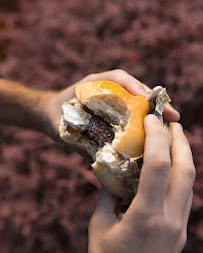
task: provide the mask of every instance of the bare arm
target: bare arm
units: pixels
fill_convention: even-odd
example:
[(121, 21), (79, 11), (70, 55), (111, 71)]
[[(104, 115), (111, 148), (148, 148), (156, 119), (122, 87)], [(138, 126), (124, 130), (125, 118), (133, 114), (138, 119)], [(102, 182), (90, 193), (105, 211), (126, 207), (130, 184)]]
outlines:
[(35, 90), (27, 87), (17, 82), (0, 78), (0, 123), (7, 125), (17, 125), (17, 126), (29, 128), (34, 130), (43, 131), (44, 126), (46, 121), (46, 114), (42, 107), (42, 101), (47, 99), (55, 94), (55, 92), (51, 92)]
[[(120, 70), (107, 71), (107, 72), (92, 74), (87, 76), (73, 85), (59, 92), (51, 91), (41, 91), (29, 88), (17, 82), (0, 78), (0, 123), (16, 125), (22, 127), (29, 128), (34, 130), (41, 131), (50, 136), (56, 140), (60, 140), (58, 132), (58, 126), (61, 115), (61, 106), (65, 101), (69, 101), (74, 95), (74, 88), (77, 84), (97, 80), (108, 80), (116, 82), (134, 95), (140, 95), (146, 97), (148, 93), (146, 92), (151, 90), (145, 85), (124, 71)], [(178, 112), (170, 106), (167, 106), (163, 116), (169, 121), (178, 121), (180, 117)]]

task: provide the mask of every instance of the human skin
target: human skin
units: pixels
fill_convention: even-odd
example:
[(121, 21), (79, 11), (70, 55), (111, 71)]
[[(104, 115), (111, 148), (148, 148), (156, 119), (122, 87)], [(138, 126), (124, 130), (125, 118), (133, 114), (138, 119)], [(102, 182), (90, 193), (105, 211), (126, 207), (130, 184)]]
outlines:
[(171, 153), (169, 147), (167, 133), (158, 120), (155, 115), (148, 115), (145, 119), (144, 124), (146, 136), (144, 155), (144, 163), (141, 172), (140, 180), (137, 193), (125, 214), (116, 215), (116, 208), (118, 199), (105, 189), (101, 190), (97, 206), (89, 224), (89, 253), (97, 252), (98, 253), (111, 253), (113, 252), (120, 253), (177, 253), (181, 252), (186, 242), (187, 236), (187, 227), (188, 219), (192, 203), (192, 190), (195, 177), (195, 169), (189, 144), (185, 136), (181, 125), (178, 123), (172, 123), (172, 136)]
[[(176, 140), (177, 131), (173, 129), (172, 140), (172, 151), (173, 163), (179, 164), (180, 170), (174, 169), (178, 166), (172, 165), (171, 170), (170, 178), (175, 178), (168, 183), (168, 189), (171, 193), (167, 204), (161, 207), (161, 203), (155, 204), (156, 196), (160, 196), (160, 192), (163, 193), (163, 186), (157, 183), (156, 179), (160, 183), (162, 178), (168, 178), (169, 170), (169, 155), (162, 156), (164, 150), (166, 155), (169, 150), (166, 134), (159, 122), (151, 121), (149, 130), (147, 119), (154, 116), (147, 116), (145, 121), (146, 141), (145, 149), (146, 155), (149, 150), (155, 151), (157, 148), (161, 148), (160, 156), (166, 160), (154, 160), (157, 156), (153, 154), (146, 156), (142, 170), (138, 192), (130, 207), (124, 215), (116, 216), (114, 207), (117, 199), (108, 192), (104, 190), (101, 191), (100, 198), (95, 212), (89, 226), (89, 252), (176, 252), (180, 252), (186, 239), (186, 229), (192, 198), (192, 189), (185, 208), (184, 216), (182, 213), (172, 221), (173, 211), (172, 205), (177, 205), (175, 210), (181, 209), (181, 200), (178, 196), (182, 198), (181, 187), (184, 194), (184, 186), (189, 188), (189, 183), (191, 186), (194, 172), (189, 163), (184, 165), (182, 161), (178, 161), (176, 150), (183, 150), (188, 144), (184, 137), (183, 132), (179, 130), (183, 136), (177, 139), (179, 143)], [(67, 101), (74, 96), (74, 88), (77, 84), (97, 80), (108, 80), (116, 82), (132, 94), (146, 97), (150, 89), (139, 81), (122, 70), (115, 70), (94, 74), (89, 75), (73, 85), (59, 92), (51, 91), (42, 91), (31, 89), (19, 83), (0, 78), (0, 123), (16, 125), (36, 130), (41, 131), (59, 141), (58, 128), (58, 124), (61, 117), (61, 106), (64, 101)], [(169, 121), (178, 121), (180, 117), (178, 112), (168, 105), (164, 113), (164, 118)], [(186, 171), (188, 174), (188, 184), (179, 175), (184, 172), (182, 165), (186, 167)], [(157, 137), (152, 148), (147, 148), (154, 137)], [(170, 247), (174, 241), (174, 247), (178, 247), (176, 251), (170, 251)], [(154, 123), (156, 127), (153, 132), (151, 127)], [(183, 157), (188, 155), (189, 151), (183, 153)], [(159, 248), (155, 248), (155, 240), (159, 241), (156, 245)], [(184, 222), (179, 223), (182, 217)], [(175, 192), (180, 192), (180, 196)], [(163, 245), (169, 249), (163, 248)], [(182, 146), (178, 145), (182, 142)], [(163, 237), (163, 240), (158, 240)]]
[[(78, 82), (60, 91), (42, 91), (29, 88), (20, 83), (0, 78), (0, 123), (15, 125), (43, 132), (56, 140), (60, 140), (58, 132), (58, 126), (61, 115), (61, 106), (64, 101), (69, 101), (74, 95), (74, 89), (77, 84), (90, 81), (103, 80), (110, 80), (118, 83), (133, 95), (140, 95), (146, 97), (150, 89), (146, 86), (123, 70), (114, 70), (101, 73), (91, 74)], [(164, 117), (169, 121), (178, 121), (180, 117), (179, 113), (169, 105), (165, 110)]]

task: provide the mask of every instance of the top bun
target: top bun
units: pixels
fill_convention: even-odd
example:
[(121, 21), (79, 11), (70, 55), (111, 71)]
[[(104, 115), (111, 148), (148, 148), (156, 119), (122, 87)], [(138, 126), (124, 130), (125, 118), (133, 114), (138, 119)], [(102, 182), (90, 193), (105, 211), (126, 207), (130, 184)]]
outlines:
[[(145, 136), (143, 123), (145, 117), (148, 113), (150, 108), (150, 104), (144, 97), (134, 96), (129, 93), (119, 85), (110, 81), (94, 81), (77, 85), (75, 89), (76, 98), (74, 98), (67, 103), (70, 105), (63, 105), (67, 109), (63, 113), (59, 128), (60, 137), (66, 142), (74, 144), (88, 152), (92, 157), (94, 161), (92, 168), (96, 176), (104, 187), (119, 197), (124, 198), (125, 181), (124, 172), (120, 165), (124, 162), (126, 158), (134, 158), (143, 156)], [(92, 124), (90, 128), (89, 122), (93, 114), (99, 116), (105, 121), (109, 123), (108, 125), (113, 132), (113, 138), (109, 143), (107, 139), (101, 144), (95, 139), (90, 137), (87, 133), (88, 130), (92, 131)], [(96, 132), (98, 132), (98, 140), (100, 131), (108, 137), (109, 132), (99, 127)], [(83, 122), (84, 119), (84, 124), (80, 125), (78, 122)]]
[(126, 158), (133, 157), (138, 157), (142, 155), (144, 151), (144, 144), (145, 136), (143, 123), (145, 118), (148, 113), (150, 108), (150, 104), (144, 97), (138, 96), (133, 96), (119, 85), (113, 82), (109, 81), (95, 81), (77, 85), (75, 89), (75, 93), (77, 98), (80, 102), (91, 110), (96, 114), (100, 116), (105, 120), (117, 127), (117, 132), (115, 133), (115, 137), (112, 143), (112, 147), (116, 150)]

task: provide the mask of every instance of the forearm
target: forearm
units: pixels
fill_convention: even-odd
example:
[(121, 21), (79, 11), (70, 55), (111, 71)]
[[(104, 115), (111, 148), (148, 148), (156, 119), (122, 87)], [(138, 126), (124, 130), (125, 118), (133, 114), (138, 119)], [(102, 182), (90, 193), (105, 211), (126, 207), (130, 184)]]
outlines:
[(7, 80), (0, 78), (0, 123), (8, 125), (16, 125), (22, 127), (29, 128), (34, 130), (43, 131), (46, 121), (46, 114), (43, 109), (42, 105), (44, 101), (54, 94), (54, 92), (41, 91), (28, 88), (17, 82)]

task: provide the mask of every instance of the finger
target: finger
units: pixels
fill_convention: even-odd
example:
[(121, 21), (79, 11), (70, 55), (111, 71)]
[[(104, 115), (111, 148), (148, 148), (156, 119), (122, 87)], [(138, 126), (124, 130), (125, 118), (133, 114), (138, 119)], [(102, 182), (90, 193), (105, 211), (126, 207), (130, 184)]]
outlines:
[(103, 187), (102, 187), (100, 192), (99, 197), (97, 204), (96, 210), (99, 210), (106, 213), (115, 213), (115, 209), (118, 199), (117, 197)]
[(144, 155), (144, 163), (142, 168), (141, 173), (137, 196), (141, 199), (145, 206), (149, 209), (156, 209), (163, 208), (164, 201), (169, 179), (170, 165), (171, 165), (169, 147), (168, 139), (166, 131), (163, 127), (155, 115), (148, 115), (145, 119), (144, 124), (146, 136), (145, 142)]
[[(175, 121), (179, 121), (180, 119), (180, 113), (176, 110), (173, 108), (171, 104), (167, 104), (167, 105), (164, 111), (163, 116), (165, 120), (171, 122)], [(144, 88), (147, 92), (148, 93), (152, 92), (151, 91), (151, 89), (146, 85), (142, 83), (142, 84)]]
[[(163, 115), (164, 119), (170, 122), (177, 121), (179, 121), (180, 117), (180, 113), (176, 110), (173, 108), (171, 104), (167, 104), (167, 105), (164, 111)], [(148, 93), (152, 91), (151, 90), (148, 86), (147, 87), (144, 83), (143, 86)]]
[[(108, 71), (101, 73), (91, 74), (75, 84), (76, 85), (80, 83), (91, 81), (106, 80), (112, 81), (117, 83), (127, 90), (131, 94), (136, 96), (137, 95), (142, 96), (146, 98), (148, 94), (151, 90), (150, 88), (126, 72), (122, 70), (119, 70), (115, 69), (117, 70)], [(180, 119), (180, 115), (178, 111), (176, 111), (169, 103), (166, 107), (163, 115), (166, 120), (170, 122), (173, 121), (177, 121)]]
[(186, 206), (193, 187), (195, 176), (195, 169), (193, 161), (192, 154), (189, 144), (183, 132), (182, 127), (179, 123), (172, 123), (172, 145), (171, 149), (172, 161), (172, 165), (167, 196), (167, 200), (174, 208), (174, 213), (179, 213), (179, 215), (183, 215)]
[[(142, 83), (138, 80), (126, 72), (122, 70), (114, 70), (110, 71), (107, 71), (102, 73), (98, 73), (89, 75), (76, 84), (78, 84), (82, 82), (92, 81), (103, 80), (107, 80), (112, 81), (117, 83), (127, 90), (127, 91), (133, 95), (138, 95), (143, 96), (146, 98), (148, 94), (151, 90), (148, 86)], [(180, 115), (178, 111), (176, 111), (169, 103), (166, 107), (164, 114), (164, 118), (168, 121), (177, 121), (180, 119)]]
[[(94, 249), (99, 247), (97, 246), (100, 245), (100, 238), (102, 238), (106, 232), (106, 230), (116, 223), (118, 222), (115, 212), (115, 208), (117, 200), (118, 199), (114, 196), (112, 194), (102, 187), (101, 191), (100, 191), (98, 203), (94, 213), (89, 223), (88, 229), (89, 243), (88, 248), (90, 248)], [(92, 241), (91, 238), (95, 238)]]
[(147, 92), (148, 93), (149, 93), (153, 90), (152, 89), (148, 87), (148, 86), (143, 83), (142, 84), (143, 86)]
[(171, 106), (171, 104), (167, 104), (167, 105), (164, 111), (163, 115), (164, 119), (170, 122), (177, 121), (181, 120), (180, 119), (180, 113)]
[(103, 187), (102, 188), (99, 195), (99, 199), (92, 219), (93, 221), (94, 222), (90, 221), (93, 223), (94, 227), (95, 225), (100, 227), (100, 230), (103, 230), (116, 223), (117, 222), (118, 222), (117, 216), (115, 211), (117, 204), (118, 198), (108, 191)]
[(122, 70), (110, 70), (112, 71), (107, 71), (102, 73), (98, 73), (87, 76), (83, 81), (88, 81), (107, 80), (112, 81), (117, 83), (120, 85), (130, 93), (133, 95), (137, 95), (146, 97), (148, 95), (142, 83), (138, 80), (126, 72)]
[(148, 94), (143, 85), (140, 81), (129, 74), (125, 71), (121, 70), (114, 70), (116, 71), (111, 71), (110, 76), (110, 81), (114, 81), (120, 85), (130, 93), (133, 95), (137, 95), (142, 96), (146, 98), (146, 97)]
[[(177, 121), (179, 121), (180, 117), (180, 113), (172, 107), (172, 105), (168, 103), (164, 111), (163, 115), (164, 119), (170, 122)], [(145, 89), (148, 93), (151, 92), (151, 89), (147, 86), (144, 84), (143, 85)]]
[(186, 243), (187, 239), (187, 227), (190, 213), (192, 204), (193, 195), (192, 191), (191, 193), (187, 203), (183, 218), (183, 228), (181, 236), (177, 243), (173, 252), (176, 253), (182, 252), (183, 249)]

